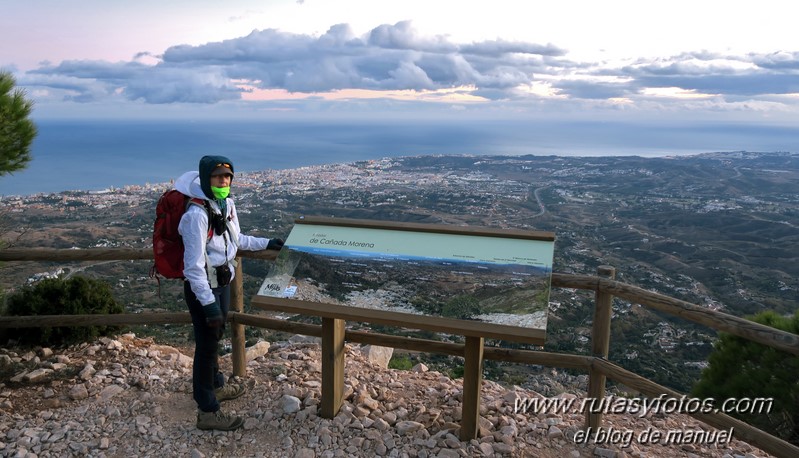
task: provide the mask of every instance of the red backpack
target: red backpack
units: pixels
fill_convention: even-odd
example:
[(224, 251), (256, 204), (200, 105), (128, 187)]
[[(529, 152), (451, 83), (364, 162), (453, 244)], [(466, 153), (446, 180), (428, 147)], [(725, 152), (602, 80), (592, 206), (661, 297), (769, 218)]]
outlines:
[[(149, 276), (155, 276), (158, 280), (158, 275), (174, 279), (184, 278), (183, 269), (184, 244), (178, 230), (178, 226), (182, 216), (191, 204), (199, 205), (209, 211), (208, 202), (198, 198), (191, 198), (174, 189), (162, 193), (156, 207), (156, 218), (154, 223), (153, 240), (154, 263)], [(213, 230), (209, 225), (208, 240), (213, 236)]]

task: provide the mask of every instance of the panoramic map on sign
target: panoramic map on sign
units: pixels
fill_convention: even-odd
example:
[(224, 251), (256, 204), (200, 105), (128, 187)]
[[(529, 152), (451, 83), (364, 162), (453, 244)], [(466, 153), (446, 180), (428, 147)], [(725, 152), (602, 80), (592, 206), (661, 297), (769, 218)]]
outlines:
[[(299, 219), (296, 223), (258, 292), (262, 296), (289, 298), (406, 313), (474, 320), (507, 325), (545, 330), (546, 326), (555, 235), (548, 232), (503, 231), (496, 229), (477, 230), (406, 224), (358, 225), (344, 219), (341, 226), (330, 221)], [(441, 232), (431, 228), (445, 228)]]

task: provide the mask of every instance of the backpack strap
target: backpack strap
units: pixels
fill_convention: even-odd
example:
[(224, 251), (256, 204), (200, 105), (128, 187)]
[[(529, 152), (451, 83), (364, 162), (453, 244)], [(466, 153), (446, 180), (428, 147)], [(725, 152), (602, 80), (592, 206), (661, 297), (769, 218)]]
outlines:
[(210, 280), (212, 277), (211, 271), (212, 267), (206, 246), (213, 236), (213, 227), (211, 226), (210, 217), (211, 212), (210, 203), (206, 200), (195, 198), (190, 198), (186, 204), (186, 210), (193, 204), (202, 207), (206, 212), (208, 223), (208, 228), (207, 237), (203, 249), (205, 260), (206, 277)]
[(240, 245), (238, 237), (236, 232), (231, 226), (232, 222), (228, 219), (226, 219), (226, 227), (229, 234), (230, 234), (232, 243), (238, 248)]
[(192, 198), (187, 201), (186, 208), (187, 210), (189, 205), (193, 204), (204, 208), (207, 214), (208, 220), (208, 226), (207, 241), (210, 241), (213, 235), (213, 229), (210, 222), (210, 215), (211, 211), (209, 201), (198, 198)]

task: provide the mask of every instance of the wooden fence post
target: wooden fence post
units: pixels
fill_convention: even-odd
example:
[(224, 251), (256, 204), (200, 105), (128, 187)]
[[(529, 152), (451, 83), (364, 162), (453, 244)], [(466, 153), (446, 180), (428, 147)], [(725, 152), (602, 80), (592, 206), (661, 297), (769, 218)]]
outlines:
[[(233, 375), (241, 377), (245, 376), (246, 372), (245, 328), (243, 324), (237, 323), (231, 323), (232, 365), (233, 363)], [(235, 277), (231, 285), (231, 310), (239, 313), (243, 312), (243, 278), (242, 259), (238, 256), (236, 260)]]
[[(592, 356), (604, 359), (608, 357), (613, 296), (598, 288), (595, 295), (595, 310), (593, 319), (591, 340), (592, 344)], [(602, 423), (602, 411), (591, 412), (591, 405), (600, 406), (605, 394), (606, 377), (604, 373), (596, 369), (592, 366), (589, 370), (589, 384), (587, 396), (589, 400), (586, 404), (585, 410), (586, 428), (599, 428)], [(598, 266), (596, 275), (601, 278), (615, 279), (615, 268), (608, 266)]]
[(464, 351), (465, 362), (464, 366), (463, 383), (462, 416), (460, 435), (461, 441), (469, 441), (477, 438), (479, 427), (479, 410), (482, 381), (482, 374), (484, 350), (484, 339), (480, 337), (471, 337), (467, 336)]
[(320, 417), (331, 419), (335, 417), (342, 405), (344, 388), (345, 321), (340, 319), (322, 318), (322, 386), (320, 412)]

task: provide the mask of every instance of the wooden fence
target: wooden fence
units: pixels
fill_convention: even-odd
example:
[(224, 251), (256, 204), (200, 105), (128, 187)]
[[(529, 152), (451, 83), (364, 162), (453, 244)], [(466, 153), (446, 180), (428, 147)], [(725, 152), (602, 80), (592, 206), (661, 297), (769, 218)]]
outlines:
[[(648, 396), (655, 397), (662, 394), (679, 399), (683, 395), (624, 369), (607, 360), (610, 335), (611, 307), (613, 296), (619, 298), (794, 354), (799, 356), (799, 336), (613, 280), (615, 273), (613, 267), (601, 266), (595, 276), (588, 276), (553, 273), (551, 286), (595, 291), (595, 308), (591, 338), (592, 355), (588, 356), (524, 350), (486, 347), (481, 355), (485, 359), (583, 370), (589, 373), (588, 397), (600, 399), (604, 396), (606, 378), (622, 383)], [(245, 352), (244, 325), (252, 326), (305, 335), (322, 337), (322, 326), (291, 322), (243, 313), (243, 295), (241, 261), (231, 291), (231, 312), (228, 318), (231, 323), (234, 373), (241, 376), (245, 374)], [(188, 312), (103, 315), (0, 317), (0, 328), (22, 327), (113, 325), (191, 323)], [(152, 259), (152, 249), (0, 249), (0, 261), (59, 261), (140, 260)], [(721, 429), (734, 428), (734, 436), (778, 457), (792, 458), (799, 456), (799, 447), (773, 436), (746, 423), (722, 413), (687, 413), (709, 425)], [(466, 355), (465, 345), (374, 333), (344, 330), (344, 340), (358, 343), (461, 356)], [(274, 261), (277, 252), (240, 252), (242, 257)], [(599, 427), (602, 423), (602, 414), (586, 412), (586, 427)]]

